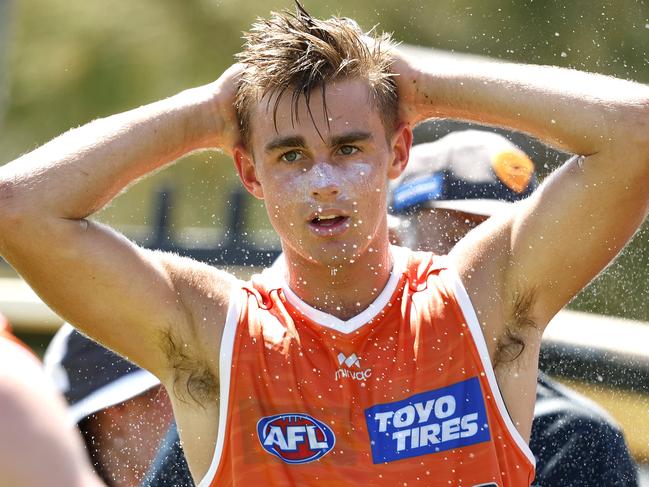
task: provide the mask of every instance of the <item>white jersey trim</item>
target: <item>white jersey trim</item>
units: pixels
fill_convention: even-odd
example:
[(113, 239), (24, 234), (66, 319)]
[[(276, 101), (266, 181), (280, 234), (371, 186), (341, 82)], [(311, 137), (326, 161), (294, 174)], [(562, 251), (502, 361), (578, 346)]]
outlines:
[(520, 433), (515, 426), (507, 410), (498, 385), (488, 351), (484, 336), (468, 293), (465, 288), (457, 271), (453, 268), (446, 268), (453, 286), (453, 290), (469, 327), (474, 342), (478, 350), (485, 373), (493, 396), (501, 416), (512, 437), (519, 448), (531, 463), (532, 465), (536, 466), (535, 458), (527, 443), (522, 437)]
[(197, 487), (208, 487), (214, 478), (220, 463), (224, 447), (229, 405), (230, 379), (231, 377), (234, 346), (238, 321), (240, 316), (241, 306), (240, 298), (241, 294), (241, 287), (237, 281), (233, 287), (230, 295), (228, 311), (221, 342), (219, 361), (219, 379), (220, 383), (219, 406), (219, 418), (217, 436), (213, 458), (210, 467)]
[[(393, 265), (388, 281), (382, 291), (368, 307), (357, 315), (347, 320), (342, 320), (332, 315), (314, 308), (300, 299), (289, 287), (285, 277), (285, 272), (282, 272), (282, 282), (281, 286), (287, 300), (299, 311), (308, 318), (322, 326), (344, 334), (351, 334), (373, 319), (385, 308), (395, 290), (406, 267), (408, 255), (406, 249), (399, 247), (391, 246)], [(279, 271), (279, 259), (272, 269)]]

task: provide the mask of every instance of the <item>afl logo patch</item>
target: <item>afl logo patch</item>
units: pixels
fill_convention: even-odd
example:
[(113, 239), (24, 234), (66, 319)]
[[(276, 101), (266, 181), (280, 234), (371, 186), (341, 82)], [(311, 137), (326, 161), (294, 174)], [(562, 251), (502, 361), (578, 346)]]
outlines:
[(258, 437), (262, 447), (269, 453), (290, 464), (308, 463), (320, 459), (334, 448), (335, 436), (331, 428), (324, 423), (306, 414), (298, 413), (287, 413), (262, 418), (257, 422), (257, 429)]

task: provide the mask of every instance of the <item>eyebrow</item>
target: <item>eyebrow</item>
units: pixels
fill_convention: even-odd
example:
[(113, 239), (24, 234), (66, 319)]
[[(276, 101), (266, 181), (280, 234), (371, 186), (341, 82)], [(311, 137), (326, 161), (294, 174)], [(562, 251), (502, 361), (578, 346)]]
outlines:
[(277, 149), (293, 147), (299, 147), (303, 148), (306, 146), (305, 139), (301, 136), (286, 136), (284, 137), (277, 137), (271, 140), (265, 147), (265, 152), (271, 152)]
[(360, 131), (357, 131), (337, 136), (330, 137), (330, 146), (335, 147), (347, 144), (369, 140), (373, 138), (372, 132)]
[[(278, 149), (295, 147), (302, 148), (306, 147), (305, 139), (301, 136), (281, 136), (273, 139), (264, 147), (266, 153), (271, 152)], [(373, 136), (371, 132), (363, 131), (356, 131), (340, 135), (334, 136), (329, 139), (329, 145), (332, 147), (373, 139)]]

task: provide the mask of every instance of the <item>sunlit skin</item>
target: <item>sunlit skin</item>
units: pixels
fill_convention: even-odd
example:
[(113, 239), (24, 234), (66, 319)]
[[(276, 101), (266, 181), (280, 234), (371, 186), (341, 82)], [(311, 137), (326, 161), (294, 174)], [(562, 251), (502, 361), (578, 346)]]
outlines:
[[(280, 98), (275, 126), (272, 114), (274, 102), (261, 101), (254, 110), (250, 153), (241, 147), (235, 149), (235, 159), (242, 182), (255, 197), (264, 199), (271, 223), (280, 236), (289, 271), (289, 285), (310, 305), (345, 319), (353, 316), (367, 307), (387, 282), (391, 268), (387, 231), (386, 194), (388, 181), (399, 176), (405, 167), (412, 138), (411, 130), (405, 125), (400, 125), (393, 134), (388, 134), (374, 104), (367, 83), (359, 80), (343, 80), (326, 86), (326, 111), (320, 96), (313, 96), (309, 108), (303, 96), (298, 107), (299, 122), (295, 122), (290, 94)], [(332, 219), (322, 222), (319, 217)], [(309, 118), (308, 107), (313, 118)]]

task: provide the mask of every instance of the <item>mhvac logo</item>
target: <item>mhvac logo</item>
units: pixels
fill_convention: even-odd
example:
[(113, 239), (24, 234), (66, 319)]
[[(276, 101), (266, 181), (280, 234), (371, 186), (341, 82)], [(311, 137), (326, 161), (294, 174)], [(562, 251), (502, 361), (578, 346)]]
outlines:
[(435, 453), (487, 441), (490, 437), (483, 396), (478, 378), (473, 378), (444, 388), (418, 394), (401, 401), (376, 405), (365, 410), (366, 420), (374, 463), (380, 463)]
[(289, 413), (265, 417), (259, 420), (257, 424), (258, 436), (262, 446), (266, 451), (287, 463), (294, 464), (308, 463), (319, 459), (328, 453), (335, 445), (335, 436), (331, 428), (324, 423), (308, 415), (299, 413)]
[(337, 357), (338, 358), (339, 366), (334, 375), (335, 380), (337, 381), (346, 379), (360, 381), (366, 381), (372, 374), (372, 370), (369, 368), (363, 370), (361, 366), (360, 358), (354, 353), (347, 357), (343, 353), (339, 353)]

